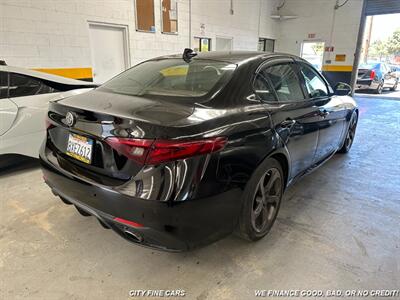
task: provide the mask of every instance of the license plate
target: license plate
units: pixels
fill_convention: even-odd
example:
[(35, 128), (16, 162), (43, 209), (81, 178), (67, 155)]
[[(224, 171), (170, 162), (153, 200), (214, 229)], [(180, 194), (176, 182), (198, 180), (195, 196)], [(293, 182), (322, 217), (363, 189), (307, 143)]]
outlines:
[(85, 163), (90, 164), (91, 162), (92, 153), (93, 145), (93, 140), (76, 134), (69, 134), (69, 135), (66, 154), (76, 159)]

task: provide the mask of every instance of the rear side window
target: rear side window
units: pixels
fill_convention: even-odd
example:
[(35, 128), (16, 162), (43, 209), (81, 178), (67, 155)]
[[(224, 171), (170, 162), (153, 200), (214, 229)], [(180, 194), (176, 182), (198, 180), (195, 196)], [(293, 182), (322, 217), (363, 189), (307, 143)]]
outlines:
[(11, 73), (10, 74), (10, 75), (9, 98), (16, 97), (27, 96), (31, 95), (35, 95), (39, 92), (41, 84), (40, 81), (34, 79), (34, 78), (19, 74)]
[(300, 72), (304, 79), (305, 85), (310, 98), (316, 98), (328, 96), (328, 89), (326, 84), (319, 74), (314, 70), (310, 67), (302, 63), (301, 64), (301, 72)]
[(42, 94), (50, 93), (54, 92), (54, 89), (45, 84), (41, 80), (28, 76), (14, 73), (10, 73), (9, 97), (18, 97), (35, 95)]
[(265, 79), (265, 74), (262, 73), (264, 72), (258, 72), (260, 73), (256, 74), (255, 79), (253, 85), (254, 90), (256, 94), (259, 98), (260, 99), (264, 101), (275, 101), (277, 100), (274, 94), (273, 89), (272, 90), (270, 84), (267, 79), (266, 77)]
[(359, 65), (359, 69), (370, 69), (379, 68), (380, 66), (380, 64), (368, 64), (364, 63)]
[(270, 83), (274, 89), (278, 97), (278, 101), (289, 102), (303, 101), (305, 98), (303, 93), (297, 76), (293, 68), (294, 64), (292, 63), (281, 63), (268, 67), (260, 72)]
[(203, 96), (210, 92), (214, 88), (221, 85), (229, 80), (230, 76), (236, 68), (235, 64), (210, 60), (194, 59), (188, 64), (181, 59), (159, 59), (145, 62), (134, 67), (117, 76), (101, 86), (100, 90), (136, 96), (145, 96), (147, 95), (168, 97), (169, 96), (176, 98), (183, 97), (195, 98)]
[(8, 73), (6, 72), (0, 72), (0, 99), (9, 97), (8, 96)]

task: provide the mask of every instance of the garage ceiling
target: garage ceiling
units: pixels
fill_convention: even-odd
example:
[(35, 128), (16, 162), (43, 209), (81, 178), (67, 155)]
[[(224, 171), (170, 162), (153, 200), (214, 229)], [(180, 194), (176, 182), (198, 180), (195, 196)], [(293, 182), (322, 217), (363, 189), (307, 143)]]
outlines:
[(366, 5), (365, 14), (368, 15), (391, 14), (392, 13), (400, 13), (400, 1), (398, 0), (364, 0), (367, 2)]

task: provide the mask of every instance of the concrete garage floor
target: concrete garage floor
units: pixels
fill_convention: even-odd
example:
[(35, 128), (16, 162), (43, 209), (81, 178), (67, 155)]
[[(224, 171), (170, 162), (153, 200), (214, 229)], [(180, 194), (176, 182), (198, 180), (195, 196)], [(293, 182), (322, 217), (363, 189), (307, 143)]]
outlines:
[(359, 99), (360, 120), (355, 143), (349, 155), (337, 155), (324, 166), (292, 187), (287, 192), (276, 224), (267, 238), (252, 244), (231, 236), (207, 247), (192, 252), (177, 254), (154, 251), (130, 244), (109, 230), (104, 230), (94, 218), (82, 218), (74, 208), (61, 203), (43, 183), (41, 172), (36, 162), (29, 162), (25, 168), (19, 167), (3, 170), (0, 175), (1, 200), (0, 223), (0, 249), (1, 299), (125, 299), (131, 289), (185, 289), (187, 299), (237, 299), (254, 298), (254, 289), (399, 289), (400, 282), (400, 101), (372, 99)]

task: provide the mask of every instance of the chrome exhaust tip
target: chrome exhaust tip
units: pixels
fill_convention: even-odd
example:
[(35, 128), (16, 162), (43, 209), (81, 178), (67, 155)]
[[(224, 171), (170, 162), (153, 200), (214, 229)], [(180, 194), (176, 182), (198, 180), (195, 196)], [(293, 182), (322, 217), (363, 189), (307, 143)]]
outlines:
[(124, 231), (125, 237), (126, 235), (128, 239), (132, 241), (140, 243), (143, 242), (143, 237), (140, 235), (136, 233), (134, 233), (128, 230), (126, 230)]

